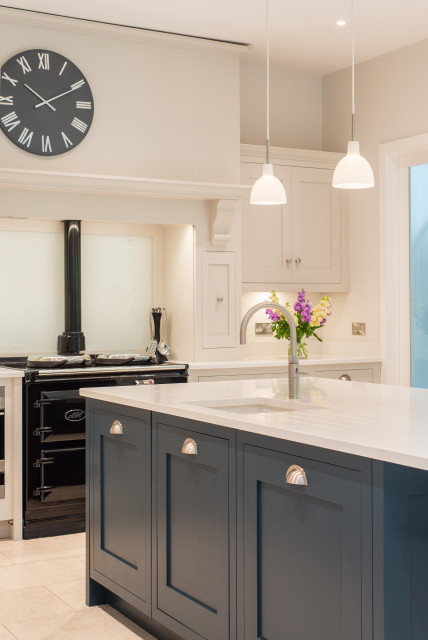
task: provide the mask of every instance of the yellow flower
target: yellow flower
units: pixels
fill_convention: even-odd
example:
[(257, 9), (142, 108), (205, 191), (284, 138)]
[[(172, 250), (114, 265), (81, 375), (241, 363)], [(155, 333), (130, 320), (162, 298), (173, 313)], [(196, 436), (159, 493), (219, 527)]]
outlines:
[(279, 300), (275, 290), (271, 290), (269, 298), (270, 301), (274, 302), (279, 303)]

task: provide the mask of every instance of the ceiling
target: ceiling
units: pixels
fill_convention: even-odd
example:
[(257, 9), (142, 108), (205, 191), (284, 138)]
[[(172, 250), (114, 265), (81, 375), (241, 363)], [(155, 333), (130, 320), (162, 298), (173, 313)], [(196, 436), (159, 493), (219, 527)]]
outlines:
[[(40, 11), (44, 12), (207, 38), (251, 44), (251, 48), (243, 60), (248, 63), (265, 64), (265, 0), (150, 0), (54, 0), (8, 0), (3, 6)], [(349, 22), (352, 0), (270, 0), (271, 66), (294, 71), (323, 75), (350, 65), (351, 32)], [(427, 38), (428, 34), (428, 0), (355, 0), (356, 61), (362, 61)], [(338, 19), (348, 20), (347, 25), (339, 28), (335, 25)]]

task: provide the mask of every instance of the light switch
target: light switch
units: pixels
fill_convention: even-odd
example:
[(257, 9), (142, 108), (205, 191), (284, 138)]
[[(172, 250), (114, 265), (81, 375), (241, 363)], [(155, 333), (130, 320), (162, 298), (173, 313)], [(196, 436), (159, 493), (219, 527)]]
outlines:
[(352, 322), (352, 335), (366, 336), (366, 323), (364, 322)]

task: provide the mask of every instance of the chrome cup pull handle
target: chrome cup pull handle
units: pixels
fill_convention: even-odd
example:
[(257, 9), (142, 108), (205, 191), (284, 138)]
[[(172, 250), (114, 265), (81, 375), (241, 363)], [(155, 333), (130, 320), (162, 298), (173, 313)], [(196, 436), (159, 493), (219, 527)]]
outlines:
[(118, 435), (119, 434), (123, 434), (123, 427), (121, 422), (117, 420), (115, 420), (112, 424), (111, 428), (110, 429), (110, 433)]
[(197, 444), (194, 439), (190, 438), (188, 438), (184, 441), (181, 452), (184, 454), (189, 455), (197, 455), (198, 453)]
[(306, 475), (304, 469), (298, 465), (293, 465), (288, 468), (286, 475), (286, 483), (294, 485), (302, 485), (307, 486), (308, 484)]

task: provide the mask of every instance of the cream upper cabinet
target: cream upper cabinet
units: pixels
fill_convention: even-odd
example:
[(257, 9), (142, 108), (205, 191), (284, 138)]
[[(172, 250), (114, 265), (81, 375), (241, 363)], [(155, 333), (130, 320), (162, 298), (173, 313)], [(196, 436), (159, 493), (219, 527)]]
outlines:
[[(300, 160), (295, 167), (290, 158), (290, 164), (274, 163), (274, 174), (283, 182), (287, 195), (287, 204), (275, 206), (250, 206), (248, 193), (243, 204), (242, 226), (243, 244), (243, 290), (268, 290), (272, 289), (292, 291), (304, 287), (312, 291), (348, 291), (348, 229), (347, 194), (332, 188), (333, 162), (318, 163), (322, 166), (305, 166)], [(262, 166), (259, 162), (243, 161), (241, 165), (241, 183), (252, 185), (261, 174)], [(322, 157), (322, 152), (316, 152), (315, 159)], [(315, 164), (310, 163), (305, 152), (306, 165)]]
[(298, 168), (292, 167), (291, 205), (292, 213), (292, 259), (291, 282), (298, 284), (303, 283), (314, 284), (341, 283), (341, 226), (342, 222), (341, 209), (341, 192), (331, 186), (333, 171), (328, 169)]
[[(243, 221), (242, 225), (243, 243), (243, 282), (287, 282), (291, 273), (290, 265), (287, 261), (290, 257), (292, 252), (291, 239), (292, 226), (291, 221), (291, 207), (289, 197), (287, 204), (269, 206), (257, 205), (249, 205), (249, 194), (245, 196), (242, 213)], [(241, 163), (241, 183), (253, 185), (261, 175), (261, 165), (254, 163)], [(291, 167), (275, 167), (275, 176), (283, 182), (287, 194), (291, 193), (292, 175)]]

